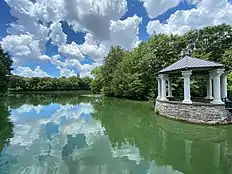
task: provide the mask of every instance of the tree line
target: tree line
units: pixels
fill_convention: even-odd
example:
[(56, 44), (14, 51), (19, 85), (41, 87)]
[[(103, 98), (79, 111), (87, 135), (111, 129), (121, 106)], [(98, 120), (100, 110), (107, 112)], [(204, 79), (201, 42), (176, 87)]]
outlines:
[(70, 77), (68, 78), (64, 77), (58, 78), (42, 77), (32, 77), (32, 78), (17, 76), (14, 75), (9, 77), (9, 86), (8, 86), (10, 90), (19, 91), (57, 91), (76, 90), (90, 90), (90, 86), (91, 78), (89, 77), (85, 77), (81, 78), (77, 76)]
[[(95, 68), (92, 72), (94, 79), (91, 83), (91, 89), (93, 93), (101, 93), (108, 96), (120, 97), (134, 99), (147, 99), (156, 97), (157, 93), (157, 82), (156, 77), (159, 71), (165, 67), (175, 62), (181, 58), (181, 52), (184, 50), (188, 50), (191, 54), (191, 56), (206, 60), (222, 63), (226, 66), (226, 69), (232, 67), (232, 28), (230, 25), (222, 24), (223, 25), (211, 26), (196, 30), (192, 30), (183, 35), (170, 35), (160, 34), (152, 36), (146, 41), (140, 43), (136, 48), (131, 51), (124, 50), (118, 46), (110, 49), (109, 53), (105, 58), (105, 62), (102, 66)], [(191, 77), (191, 96), (202, 96), (206, 95), (206, 77)], [(173, 85), (173, 94), (178, 96), (183, 95), (183, 79), (179, 78), (175, 78)], [(229, 74), (228, 85), (230, 95), (232, 90), (232, 74)]]

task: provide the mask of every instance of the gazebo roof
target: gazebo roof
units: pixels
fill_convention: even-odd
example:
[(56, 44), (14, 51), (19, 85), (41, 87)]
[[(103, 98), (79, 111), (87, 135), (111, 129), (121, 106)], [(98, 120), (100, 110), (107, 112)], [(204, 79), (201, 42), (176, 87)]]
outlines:
[(195, 58), (188, 56), (186, 56), (184, 57), (173, 64), (165, 68), (158, 72), (161, 73), (168, 73), (168, 72), (184, 70), (198, 69), (207, 68), (205, 69), (214, 68), (222, 68), (225, 66), (222, 64), (217, 63), (210, 61), (203, 60), (196, 58)]

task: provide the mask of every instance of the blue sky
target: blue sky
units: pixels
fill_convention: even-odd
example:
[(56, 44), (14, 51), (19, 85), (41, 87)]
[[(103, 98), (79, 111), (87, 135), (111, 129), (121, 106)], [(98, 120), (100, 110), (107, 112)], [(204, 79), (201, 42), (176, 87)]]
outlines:
[[(173, 34), (182, 34), (187, 31), (194, 28), (200, 28), (209, 25), (213, 25), (221, 23), (231, 23), (230, 17), (232, 9), (231, 4), (225, 0), (203, 0), (197, 3), (190, 0), (187, 1), (177, 0), (172, 1), (168, 0), (163, 1), (159, 0), (152, 2), (145, 0), (115, 0), (111, 1), (116, 4), (119, 9), (115, 9), (109, 4), (110, 0), (102, 0), (87, 4), (91, 7), (82, 6), (81, 1), (77, 0), (73, 0), (68, 3), (63, 0), (59, 0), (49, 3), (43, 0), (33, 3), (29, 0), (6, 0), (0, 2), (0, 16), (4, 16), (0, 21), (0, 38), (3, 48), (11, 54), (15, 61), (14, 65), (15, 69), (13, 73), (25, 76), (51, 76), (55, 77), (64, 76), (68, 77), (79, 73), (83, 76), (90, 75), (90, 71), (95, 67), (101, 65), (104, 57), (112, 45), (119, 45), (126, 49), (133, 49), (139, 41), (148, 39), (150, 35), (158, 33)], [(222, 19), (216, 15), (220, 10), (224, 11)], [(97, 9), (101, 10), (92, 12), (88, 9)], [(101, 6), (105, 2), (108, 6)], [(73, 8), (74, 5), (81, 9)], [(53, 22), (55, 27), (50, 27)], [(9, 27), (13, 23), (15, 27)], [(41, 8), (44, 6), (48, 7), (45, 9)], [(87, 11), (87, 15), (82, 14)], [(79, 13), (82, 9), (83, 13)], [(105, 23), (108, 19), (108, 23)]]

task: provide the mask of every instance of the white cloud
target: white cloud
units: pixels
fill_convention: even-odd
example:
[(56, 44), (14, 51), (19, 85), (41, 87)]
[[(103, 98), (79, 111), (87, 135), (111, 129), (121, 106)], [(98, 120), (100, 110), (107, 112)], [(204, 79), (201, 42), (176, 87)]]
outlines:
[(47, 73), (41, 70), (40, 66), (37, 66), (33, 71), (31, 68), (27, 67), (17, 67), (13, 72), (13, 74), (26, 77), (50, 77)]
[[(21, 34), (30, 35), (34, 38), (32, 39), (39, 41), (39, 45), (41, 53), (42, 54), (46, 53), (45, 52), (45, 45), (49, 38), (48, 37), (50, 30), (47, 24), (48, 21), (43, 21), (41, 18), (42, 14), (41, 8), (38, 7), (38, 3), (33, 4), (30, 0), (5, 0), (7, 3), (11, 8), (11, 12), (12, 16), (16, 17), (17, 19), (15, 22), (11, 23), (9, 29), (8, 27), (7, 32), (11, 35), (19, 35)], [(37, 12), (40, 11), (40, 13)]]
[(5, 0), (7, 3), (11, 8), (11, 14), (16, 17), (21, 21), (27, 21), (24, 19), (33, 19), (36, 21), (40, 21), (43, 23), (58, 21), (63, 18), (64, 11), (63, 6), (64, 5), (62, 0), (44, 0), (36, 1), (32, 2), (32, 0)]
[(24, 60), (25, 59), (30, 59), (37, 58), (39, 57), (41, 53), (40, 53), (41, 51), (39, 47), (39, 41), (34, 39), (31, 35), (24, 35), (20, 34), (22, 35), (9, 35), (2, 39), (1, 44), (4, 50), (9, 51), (14, 58), (19, 62)]
[(150, 21), (147, 26), (147, 32), (151, 35), (156, 33), (177, 34), (182, 34), (190, 30), (191, 29), (197, 29), (201, 28), (205, 26), (210, 26), (224, 23), (231, 24), (232, 24), (232, 5), (226, 0), (202, 0), (197, 4), (197, 8), (196, 9), (184, 10), (180, 10), (171, 15), (169, 19), (165, 23), (161, 23), (158, 20)]
[(80, 52), (80, 48), (79, 45), (74, 42), (70, 43), (72, 44), (68, 44), (60, 46), (58, 51), (59, 51), (60, 54), (66, 58), (72, 59), (76, 59), (80, 60), (84, 58), (84, 57), (81, 51)]
[[(17, 18), (17, 20), (9, 25), (7, 31), (10, 35), (2, 39), (4, 42), (4, 48), (11, 53), (18, 64), (14, 64), (20, 67), (20, 63), (29, 61), (33, 59), (38, 59), (49, 62), (57, 67), (60, 71), (61, 75), (69, 76), (73, 75), (76, 69), (84, 71), (80, 73), (84, 76), (90, 74), (90, 69), (93, 69), (97, 65), (101, 65), (104, 58), (108, 53), (110, 46), (115, 45), (119, 45), (126, 49), (130, 49), (136, 46), (139, 41), (138, 36), (138, 26), (141, 20), (140, 18), (136, 16), (130, 17), (124, 20), (119, 20), (127, 11), (127, 0), (88, 0), (84, 1), (80, 0), (42, 0), (38, 1), (24, 0), (5, 0), (11, 8), (11, 14)], [(87, 33), (85, 37), (85, 42), (79, 45), (74, 41), (70, 44), (66, 44), (67, 40), (67, 36), (63, 31), (61, 22), (65, 21), (72, 26), (73, 31), (83, 31)], [(58, 46), (58, 54), (63, 57), (56, 58), (46, 55), (46, 43), (51, 40), (52, 44)], [(93, 65), (81, 65), (80, 62), (84, 57), (87, 56), (97, 63)]]
[[(120, 19), (127, 11), (127, 0), (74, 0), (42, 0), (38, 1), (24, 0), (5, 0), (11, 8), (11, 14), (18, 19), (9, 25), (8, 31), (9, 35), (2, 39), (1, 43), (4, 49), (10, 52), (15, 61), (15, 65), (18, 66), (22, 63), (37, 59), (45, 61), (54, 65), (60, 70), (60, 74), (67, 77), (76, 74), (76, 70), (81, 70), (81, 76), (90, 76), (91, 70), (97, 66), (101, 65), (111, 46), (118, 45), (125, 49), (129, 50), (135, 47), (140, 43), (139, 36), (139, 25), (142, 19), (135, 15), (122, 20)], [(157, 33), (167, 33), (182, 34), (191, 29), (200, 28), (207, 25), (213, 25), (223, 23), (232, 23), (232, 6), (225, 0), (185, 0), (189, 3), (196, 3), (196, 9), (186, 10), (180, 10), (171, 15), (169, 19), (163, 23), (154, 20), (149, 22), (147, 26), (147, 32), (151, 35)], [(149, 0), (141, 0), (146, 9), (150, 18), (156, 17), (170, 8), (177, 6), (182, 0), (159, 0), (155, 1)], [(71, 26), (74, 31), (84, 31), (86, 34), (84, 43), (78, 45), (76, 40), (67, 45), (67, 36), (64, 32), (62, 27), (61, 22), (66, 22)], [(46, 54), (46, 44), (50, 39), (52, 44), (58, 47), (57, 55), (50, 57)], [(83, 65), (79, 62), (86, 56), (90, 57), (95, 63), (91, 65), (87, 64)]]
[(51, 63), (55, 65), (60, 72), (60, 77), (65, 76), (63, 77), (68, 77), (77, 76), (77, 72), (74, 70), (79, 70), (80, 72), (80, 76), (81, 78), (87, 76), (91, 77), (91, 71), (96, 67), (102, 65), (102, 63), (85, 64), (81, 64), (79, 60), (73, 59), (68, 59), (64, 61), (60, 61), (59, 59), (55, 59), (54, 56), (51, 60)]
[(142, 19), (135, 15), (133, 17), (129, 17), (126, 19), (122, 21), (123, 20), (112, 21), (111, 24), (110, 28), (111, 32), (111, 39), (114, 44), (115, 45), (119, 45), (126, 49), (130, 50), (131, 49), (135, 46), (136, 43), (139, 39), (138, 35), (139, 33), (139, 25)]
[[(57, 0), (55, 9), (54, 4), (54, 0), (46, 1), (48, 0), (43, 0), (33, 3), (29, 0), (5, 0), (11, 8), (11, 14), (17, 18), (17, 20), (11, 23), (7, 29), (7, 33), (11, 34), (2, 39), (7, 40), (9, 36), (12, 38), (11, 41), (16, 40), (22, 40), (21, 45), (27, 46), (28, 43), (32, 43), (29, 45), (34, 45), (34, 49), (36, 47), (37, 50), (31, 50), (31, 54), (24, 52), (24, 54), (28, 54), (28, 56), (21, 56), (17, 54), (22, 54), (22, 52), (17, 50), (12, 50), (11, 47), (7, 47), (12, 44), (10, 42), (8, 46), (7, 44), (5, 49), (14, 55), (15, 60), (20, 62), (24, 61), (28, 61), (28, 57), (32, 59), (36, 59), (45, 54), (46, 48), (45, 44), (46, 44), (50, 37), (54, 43), (58, 45), (58, 44), (62, 44), (66, 42), (66, 36), (63, 32), (59, 22), (61, 19), (62, 10), (57, 11), (60, 4)], [(27, 42), (24, 40), (27, 36)], [(50, 21), (51, 25), (48, 24)], [(28, 39), (30, 36), (30, 40)], [(50, 32), (50, 36), (49, 35)]]
[(44, 51), (44, 45), (48, 40), (49, 28), (36, 22), (35, 22), (33, 18), (24, 18), (26, 19), (18, 20), (15, 22), (10, 24), (10, 26), (7, 30), (8, 33), (12, 35), (20, 35), (22, 34), (27, 35), (31, 35), (34, 39), (39, 41), (41, 49)]
[[(144, 3), (143, 4), (143, 5), (147, 12), (150, 19), (155, 18), (162, 14), (171, 8), (178, 6), (181, 2), (185, 2), (189, 4), (196, 4), (200, 2), (202, 0), (139, 0)], [(211, 0), (207, 0), (209, 1)]]
[(50, 60), (51, 64), (55, 65), (57, 67), (64, 67), (65, 65), (65, 63), (60, 60), (61, 58), (62, 57), (58, 54), (53, 56), (52, 57)]
[(109, 25), (111, 20), (117, 20), (122, 16), (124, 15), (127, 9), (127, 1), (125, 0), (84, 0), (86, 1), (80, 0), (70, 0), (68, 1), (64, 0), (64, 7), (66, 14), (66, 19), (73, 25), (78, 27), (75, 28), (82, 28), (90, 32), (93, 36), (97, 38), (97, 39), (104, 40), (109, 38)]
[(51, 32), (49, 36), (51, 39), (53, 44), (55, 45), (59, 45), (66, 44), (67, 36), (67, 35), (63, 32), (61, 23), (59, 22), (56, 22), (52, 23), (50, 27), (51, 31)]
[(77, 76), (77, 72), (76, 72), (72, 69), (78, 69), (80, 72), (80, 76), (81, 78), (87, 76), (91, 77), (91, 71), (96, 67), (102, 65), (98, 63), (94, 63), (90, 65), (91, 64), (84, 64), (82, 65), (78, 60), (74, 59), (69, 59), (71, 60), (66, 60), (64, 63), (63, 61), (61, 66), (57, 66), (58, 70), (59, 68), (60, 73), (60, 77), (65, 76), (63, 77), (68, 77)]
[(82, 67), (80, 75), (81, 78), (87, 76), (92, 77), (91, 72), (92, 70), (98, 66), (102, 65), (101, 64), (95, 63), (91, 65), (87, 64), (82, 65)]
[(63, 7), (64, 5), (62, 0), (41, 0), (34, 3), (34, 10), (33, 12), (34, 16), (38, 17), (39, 19), (40, 20), (45, 23), (50, 22), (54, 22), (62, 20), (64, 17), (64, 9)]
[[(54, 55), (50, 60), (51, 64), (55, 65), (60, 72), (60, 77), (64, 76), (65, 77), (69, 77), (76, 76), (77, 74), (73, 69), (76, 69), (80, 70), (82, 69), (82, 65), (79, 60), (75, 59), (66, 59), (65, 61), (61, 61), (61, 56), (59, 55)], [(71, 68), (72, 68), (72, 70), (70, 69)]]
[(60, 77), (65, 76), (63, 77), (68, 77), (77, 76), (77, 72), (76, 74), (74, 70), (67, 69), (69, 68), (64, 68), (58, 67), (59, 70), (60, 68)]
[(181, 0), (141, 0), (143, 3), (143, 5), (147, 11), (149, 18), (154, 18), (160, 15), (169, 9), (176, 6), (180, 3)]
[(51, 59), (49, 56), (45, 55), (41, 55), (40, 54), (39, 59), (46, 61), (48, 61), (48, 63)]
[(119, 45), (123, 48), (129, 50), (135, 47), (139, 39), (138, 35), (139, 31), (139, 25), (142, 19), (135, 15), (132, 17), (128, 17), (127, 19), (123, 20), (111, 20), (109, 31), (109, 38), (106, 40), (100, 41), (95, 38), (91, 33), (87, 33), (85, 37), (85, 41), (81, 46), (81, 50), (83, 54), (88, 56), (97, 63), (101, 64), (104, 58), (108, 53), (110, 46), (115, 45)]
[(73, 59), (67, 59), (67, 61), (66, 59), (64, 63), (66, 67), (72, 67), (76, 69), (81, 70), (82, 69), (82, 65), (79, 60)]
[[(103, 58), (106, 56), (109, 50), (110, 46), (115, 45), (119, 45), (126, 49), (130, 49), (134, 47), (138, 39), (137, 32), (138, 34), (138, 26), (141, 20), (136, 16), (131, 17), (122, 21), (118, 19), (120, 19), (125, 13), (127, 9), (127, 4), (126, 0), (99, 0), (101, 1), (91, 0), (84, 1), (76, 0), (69, 1), (64, 1), (64, 8), (66, 12), (66, 19), (75, 31), (83, 31), (87, 32), (84, 44), (80, 45), (79, 47), (82, 53), (88, 56), (93, 60), (98, 63), (102, 63)], [(70, 55), (65, 55), (63, 47), (66, 46), (62, 46), (59, 50), (62, 55), (74, 57)], [(78, 50), (77, 45), (75, 49)]]
[(87, 33), (85, 37), (85, 41), (81, 46), (81, 50), (83, 54), (89, 56), (90, 58), (96, 62), (102, 62), (103, 58), (107, 55), (109, 50), (109, 46), (106, 45), (108, 44), (101, 43), (96, 41), (90, 33)]
[(87, 55), (95, 61), (100, 61), (106, 56), (108, 52), (107, 53), (108, 49), (102, 44), (99, 44), (99, 47), (98, 45), (86, 44), (86, 43), (82, 45), (81, 50), (83, 53), (83, 54)]

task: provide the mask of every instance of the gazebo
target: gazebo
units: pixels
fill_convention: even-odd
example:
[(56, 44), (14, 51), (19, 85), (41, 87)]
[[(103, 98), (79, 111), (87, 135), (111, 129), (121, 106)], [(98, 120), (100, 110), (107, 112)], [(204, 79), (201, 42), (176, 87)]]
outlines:
[[(222, 116), (228, 116), (225, 107), (225, 103), (221, 100), (227, 97), (227, 76), (229, 73), (229, 71), (225, 71), (225, 68), (223, 64), (218, 63), (210, 61), (203, 60), (185, 55), (183, 58), (171, 65), (161, 70), (157, 78), (158, 84), (158, 96), (156, 100), (156, 110), (158, 110), (164, 115), (172, 116), (173, 114), (169, 113), (170, 109), (168, 106), (168, 104), (172, 107), (174, 104), (179, 106), (172, 108), (177, 110), (180, 118), (183, 113), (183, 109), (185, 109), (185, 116), (187, 111), (192, 112), (191, 109), (195, 109), (203, 108), (204, 111), (207, 110), (207, 115), (209, 113), (211, 116), (210, 110), (211, 108), (211, 112), (220, 112), (212, 109), (212, 107), (220, 108), (219, 111), (223, 110), (223, 114), (218, 114)], [(206, 101), (211, 101), (209, 102), (193, 102), (191, 98), (190, 84), (190, 80), (193, 75), (203, 76), (207, 77), (207, 96), (205, 97)], [(182, 75), (184, 80), (184, 97), (183, 101), (175, 101), (175, 98), (169, 101), (170, 98), (173, 98), (172, 91), (172, 83), (173, 77), (179, 76)], [(168, 97), (165, 91), (167, 91), (166, 86), (166, 80), (168, 83)], [(164, 108), (160, 107), (163, 102), (165, 106)], [(209, 107), (209, 110), (205, 109), (205, 108)], [(201, 112), (202, 114), (206, 114), (205, 112)], [(194, 114), (191, 114), (191, 117), (194, 116)], [(194, 106), (199, 106), (196, 108)], [(182, 105), (183, 107), (179, 107)], [(178, 110), (181, 108), (182, 110)], [(161, 111), (164, 110), (164, 112)]]

